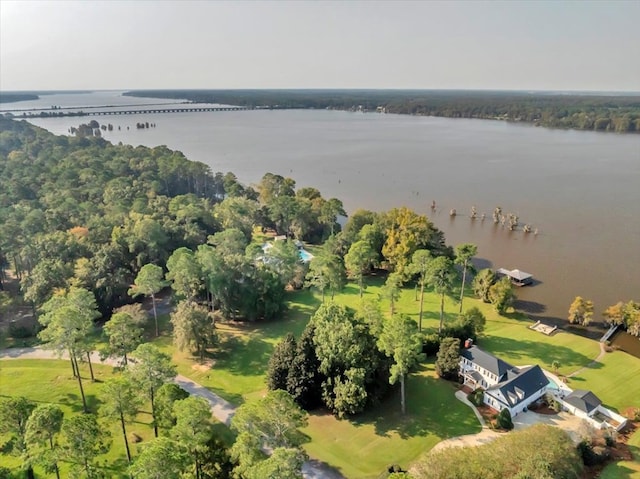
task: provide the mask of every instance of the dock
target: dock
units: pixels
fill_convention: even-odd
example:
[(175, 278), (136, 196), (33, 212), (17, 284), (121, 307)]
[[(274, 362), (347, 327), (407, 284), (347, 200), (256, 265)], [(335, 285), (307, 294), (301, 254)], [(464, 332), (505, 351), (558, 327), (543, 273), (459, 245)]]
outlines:
[(503, 268), (498, 268), (495, 273), (499, 276), (506, 276), (510, 278), (513, 284), (520, 286), (524, 286), (532, 284), (533, 280), (533, 276), (530, 274), (525, 272), (518, 269), (510, 270)]

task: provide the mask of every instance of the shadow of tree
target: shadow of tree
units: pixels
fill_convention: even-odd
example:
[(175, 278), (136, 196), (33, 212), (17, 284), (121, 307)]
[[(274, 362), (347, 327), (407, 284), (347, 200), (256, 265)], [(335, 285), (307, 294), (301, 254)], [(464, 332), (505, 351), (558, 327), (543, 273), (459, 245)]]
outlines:
[(222, 368), (234, 374), (245, 376), (258, 376), (264, 374), (266, 371), (269, 359), (273, 350), (273, 344), (269, 343), (258, 337), (240, 338), (236, 336), (230, 336), (225, 339), (221, 345), (220, 351), (217, 355), (216, 360), (216, 367)]
[[(500, 357), (508, 356), (510, 361), (520, 365), (530, 362), (532, 357), (538, 360), (541, 366), (545, 365), (550, 366), (555, 360), (565, 367), (583, 367), (588, 365), (593, 359), (568, 347), (545, 342), (540, 342), (496, 336), (488, 336), (482, 338), (480, 346), (485, 349)], [(597, 369), (602, 367), (602, 363), (595, 363), (592, 368)], [(568, 334), (560, 332), (559, 334)]]
[[(67, 393), (64, 397), (60, 399), (59, 403), (68, 406), (75, 413), (83, 412), (83, 405), (82, 400), (79, 394), (71, 393)], [(86, 394), (85, 392), (85, 397), (87, 405), (88, 410), (93, 413), (97, 412), (101, 404), (103, 404), (103, 401), (99, 399), (96, 395), (92, 394)]]
[(471, 409), (455, 399), (454, 395), (457, 388), (454, 384), (431, 375), (421, 374), (433, 369), (433, 364), (423, 365), (418, 369), (418, 373), (409, 375), (406, 381), (406, 396), (407, 413), (402, 415), (400, 407), (400, 395), (398, 385), (394, 390), (381, 404), (360, 415), (349, 420), (356, 426), (368, 424), (374, 424), (377, 436), (387, 437), (392, 433), (396, 433), (403, 439), (431, 434), (444, 438), (477, 432), (481, 428)]
[(537, 314), (545, 312), (547, 308), (546, 305), (537, 302), (518, 299), (514, 303), (514, 307), (516, 310), (531, 314)]

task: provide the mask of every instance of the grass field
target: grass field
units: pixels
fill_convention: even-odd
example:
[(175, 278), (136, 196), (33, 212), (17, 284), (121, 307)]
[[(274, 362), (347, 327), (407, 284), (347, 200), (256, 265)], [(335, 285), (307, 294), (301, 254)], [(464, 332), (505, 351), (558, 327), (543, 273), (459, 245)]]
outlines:
[[(469, 410), (453, 399), (449, 384), (436, 379), (428, 363), (423, 370), (412, 376), (407, 390), (409, 414), (405, 420), (408, 424), (436, 422), (419, 429), (420, 433), (409, 436), (403, 432), (403, 420), (397, 412), (397, 398), (391, 397), (374, 410), (354, 419), (341, 421), (328, 414), (313, 414), (305, 431), (311, 440), (304, 446), (309, 454), (338, 468), (349, 478), (375, 477), (386, 466), (394, 462), (405, 466), (444, 437), (477, 432), (478, 425)], [(219, 324), (221, 343), (210, 364), (200, 365), (189, 355), (173, 351), (168, 335), (157, 342), (171, 352), (180, 371), (236, 404), (258, 397), (265, 392), (265, 376), (268, 360), (275, 345), (290, 331), (298, 337), (310, 317), (320, 304), (320, 295), (306, 290), (289, 293), (290, 308), (285, 318), (274, 322), (246, 324)], [(590, 363), (600, 352), (597, 341), (562, 332), (549, 337), (527, 328), (532, 322), (522, 315), (514, 314), (499, 316), (489, 306), (467, 296), (464, 307), (478, 306), (487, 318), (486, 332), (479, 340), (479, 345), (515, 365), (538, 364), (550, 370), (554, 359), (561, 363), (560, 374), (568, 374)], [(622, 352), (607, 354), (604, 367), (584, 372), (595, 376), (584, 381), (579, 377), (572, 380), (571, 387), (586, 387), (601, 395), (606, 404), (618, 409), (636, 394), (640, 395), (640, 381), (629, 381), (621, 388), (621, 394), (607, 394), (611, 389), (600, 377), (623, 377), (625, 369), (616, 361), (626, 360), (634, 372), (640, 361)], [(439, 296), (429, 292), (425, 296), (423, 326), (424, 332), (436, 332), (439, 324)], [(406, 288), (395, 306), (396, 311), (418, 320), (418, 303), (415, 290)], [(357, 309), (361, 302), (356, 284), (349, 284), (334, 300)], [(368, 284), (363, 300), (378, 300), (383, 279), (368, 277)], [(446, 320), (457, 317), (459, 303), (448, 297), (445, 302)], [(389, 302), (381, 301), (382, 313), (389, 314)], [(446, 406), (441, 417), (437, 405)], [(423, 409), (411, 409), (417, 402)], [(450, 412), (460, 407), (454, 418)]]
[[(1, 390), (0, 397), (15, 396), (25, 396), (37, 403), (55, 403), (64, 411), (65, 416), (82, 413), (82, 404), (77, 381), (72, 375), (69, 361), (61, 360), (9, 360), (0, 362), (0, 380)], [(112, 422), (105, 425), (111, 433), (113, 443), (109, 452), (98, 459), (107, 466), (104, 470), (110, 477), (124, 479), (130, 477), (124, 473), (126, 466), (126, 456), (119, 422)], [(91, 382), (86, 366), (81, 365), (84, 389), (90, 411), (95, 412), (101, 404), (100, 393), (102, 382), (113, 375), (113, 367), (98, 365), (93, 366), (96, 382)], [(146, 440), (153, 438), (153, 430), (150, 425), (151, 417), (148, 404), (128, 428), (129, 439), (133, 433)], [(2, 464), (8, 467), (15, 467), (21, 464), (20, 458), (0, 454)], [(61, 477), (70, 477), (68, 465), (61, 463)], [(131, 444), (132, 454), (137, 454), (137, 444)], [(4, 443), (8, 438), (0, 436), (0, 443)], [(40, 473), (39, 477), (49, 477), (36, 469)]]
[(388, 465), (399, 464), (405, 467), (422, 453), (445, 438), (478, 432), (481, 428), (471, 409), (452, 397), (456, 389), (454, 385), (438, 379), (431, 362), (424, 365), (407, 379), (407, 413), (404, 417), (400, 412), (400, 398), (397, 391), (378, 406), (351, 420), (339, 420), (327, 413), (315, 413), (310, 416), (309, 425), (304, 431), (311, 439), (304, 447), (312, 457), (320, 458), (339, 469), (347, 478), (376, 478)]
[[(396, 392), (375, 408), (364, 414), (348, 420), (338, 420), (329, 414), (313, 413), (305, 432), (309, 439), (304, 447), (311, 456), (326, 462), (339, 469), (349, 478), (375, 478), (388, 464), (397, 463), (405, 467), (416, 458), (444, 438), (479, 431), (479, 426), (471, 410), (454, 399), (452, 385), (436, 378), (430, 361), (409, 377), (407, 385), (408, 414), (403, 418), (399, 413), (399, 400)], [(289, 310), (283, 318), (270, 322), (218, 324), (221, 343), (212, 353), (210, 360), (201, 365), (188, 354), (176, 351), (172, 344), (166, 315), (161, 318), (163, 334), (152, 341), (162, 349), (172, 354), (179, 371), (237, 405), (258, 397), (265, 392), (265, 375), (269, 358), (275, 345), (290, 331), (298, 337), (320, 303), (320, 295), (307, 290), (289, 293)], [(548, 370), (555, 359), (561, 363), (560, 374), (568, 374), (589, 364), (599, 353), (599, 344), (595, 341), (561, 331), (550, 337), (528, 329), (531, 321), (519, 314), (497, 315), (491, 307), (467, 296), (464, 307), (478, 306), (487, 318), (486, 332), (479, 339), (479, 346), (516, 365), (539, 364)], [(606, 355), (601, 361), (570, 380), (570, 387), (592, 389), (607, 405), (619, 411), (635, 403), (640, 394), (640, 360), (620, 351)], [(436, 332), (439, 324), (439, 296), (428, 292), (425, 296), (423, 327), (424, 332)], [(415, 289), (405, 289), (396, 305), (396, 311), (418, 320), (418, 304)], [(357, 308), (361, 302), (356, 284), (349, 284), (336, 298), (337, 302)], [(363, 299), (378, 300), (382, 278), (369, 278)], [(75, 394), (78, 385), (64, 382), (50, 383), (62, 396)], [(454, 299), (447, 298), (445, 302), (446, 321), (457, 317), (459, 305)], [(108, 458), (118, 461), (124, 460), (124, 454), (120, 452), (119, 433), (114, 428), (114, 447)], [(36, 397), (38, 378), (19, 387), (20, 394)], [(34, 368), (29, 373), (38, 377), (40, 367), (32, 361), (16, 361), (14, 366)], [(67, 364), (62, 362), (56, 377), (70, 377)], [(149, 433), (148, 416), (142, 415), (140, 429)], [(382, 313), (389, 314), (389, 302), (381, 301)], [(42, 366), (43, 374), (49, 374), (48, 366)]]

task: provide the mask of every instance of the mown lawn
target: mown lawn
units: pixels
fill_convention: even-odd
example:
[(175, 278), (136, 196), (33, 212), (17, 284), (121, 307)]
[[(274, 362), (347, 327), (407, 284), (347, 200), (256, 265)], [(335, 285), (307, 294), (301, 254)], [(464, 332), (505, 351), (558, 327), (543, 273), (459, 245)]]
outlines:
[[(73, 378), (69, 361), (63, 360), (44, 360), (27, 359), (23, 360), (0, 360), (0, 397), (15, 396), (24, 396), (37, 403), (51, 403), (59, 405), (66, 416), (82, 413), (82, 404), (77, 379)], [(98, 459), (106, 465), (105, 472), (110, 477), (124, 479), (130, 477), (124, 473), (127, 465), (123, 440), (119, 422), (105, 423), (111, 434), (113, 443), (109, 452)], [(114, 375), (112, 366), (93, 365), (96, 382), (91, 382), (87, 365), (81, 365), (83, 384), (90, 412), (96, 412), (101, 404), (100, 397), (102, 382)], [(153, 430), (150, 424), (151, 420), (150, 409), (147, 404), (132, 424), (128, 425), (128, 435), (130, 440), (133, 432), (142, 438), (143, 442), (153, 437)], [(9, 467), (15, 467), (21, 464), (21, 459), (5, 454), (0, 454), (0, 463)], [(69, 477), (69, 464), (61, 463), (61, 477)], [(138, 453), (138, 444), (131, 444), (132, 456)], [(48, 476), (37, 469), (38, 477), (55, 477), (53, 474)], [(0, 443), (4, 444), (9, 437), (0, 435)]]
[(438, 379), (431, 362), (424, 365), (407, 379), (407, 413), (404, 417), (400, 412), (400, 398), (397, 391), (378, 406), (355, 418), (340, 421), (330, 414), (321, 412), (311, 414), (308, 427), (304, 429), (310, 440), (304, 447), (310, 456), (321, 459), (337, 468), (348, 478), (377, 478), (389, 465), (399, 464), (406, 468), (410, 462), (445, 438), (479, 432), (481, 428), (471, 409), (454, 398), (455, 385)]
[(615, 351), (610, 353), (606, 353), (601, 360), (590, 366), (578, 375), (569, 379), (568, 385), (574, 389), (590, 389), (602, 400), (605, 406), (621, 412), (630, 407), (640, 407), (640, 359), (621, 351)]
[[(409, 378), (407, 386), (407, 417), (400, 416), (397, 391), (376, 408), (349, 420), (338, 420), (329, 414), (313, 413), (305, 432), (310, 438), (304, 447), (310, 455), (340, 469), (349, 478), (376, 477), (388, 464), (397, 463), (405, 467), (413, 460), (444, 438), (479, 431), (479, 426), (471, 410), (454, 399), (452, 385), (436, 378), (430, 360)], [(275, 345), (290, 331), (298, 337), (320, 303), (320, 294), (304, 290), (289, 293), (289, 312), (277, 321), (250, 323), (219, 323), (220, 344), (205, 363), (201, 364), (188, 354), (176, 351), (172, 344), (167, 314), (161, 317), (162, 335), (153, 342), (172, 355), (179, 371), (237, 405), (260, 396), (265, 392), (265, 376), (269, 359)], [(479, 346), (516, 365), (539, 364), (549, 370), (554, 359), (561, 363), (560, 374), (568, 374), (590, 363), (600, 353), (597, 341), (562, 332), (549, 337), (527, 328), (532, 322), (520, 314), (498, 315), (488, 306), (467, 295), (464, 307), (478, 306), (487, 318), (486, 332), (479, 338)], [(592, 389), (609, 406), (619, 409), (629, 406), (640, 394), (640, 360), (621, 352), (606, 354), (602, 362), (571, 380), (570, 387)], [(362, 299), (378, 301), (383, 278), (367, 278), (368, 286), (361, 300), (356, 284), (351, 283), (334, 299), (338, 302), (358, 309)], [(424, 304), (423, 330), (428, 333), (437, 331), (439, 322), (439, 296), (427, 291)], [(419, 305), (414, 288), (406, 288), (396, 304), (396, 312), (409, 315), (417, 321)], [(445, 322), (454, 319), (458, 315), (459, 303), (452, 297), (445, 300)], [(118, 430), (114, 427), (114, 447), (109, 457), (119, 461), (125, 460), (120, 451)], [(23, 387), (24, 394), (34, 397), (38, 380)], [(74, 394), (78, 386), (72, 382), (60, 394)], [(58, 376), (71, 377), (63, 361)], [(382, 313), (389, 314), (389, 302), (381, 301)], [(142, 417), (140, 428), (150, 429)]]

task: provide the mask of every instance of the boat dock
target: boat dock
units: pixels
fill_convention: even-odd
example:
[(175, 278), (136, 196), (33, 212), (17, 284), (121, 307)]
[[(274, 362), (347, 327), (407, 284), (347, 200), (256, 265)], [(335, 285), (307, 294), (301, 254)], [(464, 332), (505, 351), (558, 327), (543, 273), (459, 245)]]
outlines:
[(513, 284), (519, 286), (523, 286), (532, 284), (533, 278), (531, 274), (522, 271), (517, 269), (512, 270), (508, 270), (504, 268), (498, 268), (495, 273), (499, 276), (506, 276), (510, 278)]

